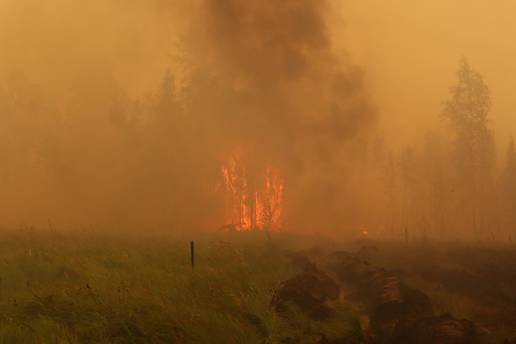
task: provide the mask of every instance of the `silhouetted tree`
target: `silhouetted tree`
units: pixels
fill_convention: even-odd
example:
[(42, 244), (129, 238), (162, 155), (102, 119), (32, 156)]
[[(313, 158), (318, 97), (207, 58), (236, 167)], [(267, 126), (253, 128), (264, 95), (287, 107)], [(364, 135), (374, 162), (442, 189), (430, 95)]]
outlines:
[(502, 216), (504, 224), (512, 233), (516, 226), (516, 214), (513, 212), (516, 208), (516, 150), (514, 140), (511, 136), (507, 149), (506, 156), (506, 161), (504, 169), (502, 173), (500, 188), (501, 188), (500, 193), (502, 200), (501, 204)]
[(489, 127), (489, 115), (491, 107), (490, 91), (482, 76), (472, 68), (464, 58), (459, 65), (457, 84), (450, 89), (450, 98), (445, 103), (443, 115), (451, 125), (454, 133), (456, 172), (459, 200), (459, 205), (467, 208), (466, 218), (473, 229), (478, 230), (486, 218), (486, 200), (490, 197), (489, 193), (492, 188), (492, 169), (494, 161), (494, 145), (493, 134)]
[(442, 239), (450, 226), (450, 219), (451, 215), (450, 208), (450, 203), (454, 191), (454, 187), (450, 177), (449, 162), (450, 158), (445, 144), (445, 140), (439, 135), (433, 132), (428, 132), (425, 137), (423, 153), (423, 166), (426, 190), (427, 200), (428, 215), (431, 220), (431, 224), (435, 225), (435, 231)]

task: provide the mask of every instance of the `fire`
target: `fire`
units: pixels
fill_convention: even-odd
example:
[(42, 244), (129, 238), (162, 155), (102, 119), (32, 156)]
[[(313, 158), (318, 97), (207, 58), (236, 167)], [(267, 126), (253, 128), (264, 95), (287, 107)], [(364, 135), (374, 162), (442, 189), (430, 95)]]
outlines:
[(225, 189), (225, 211), (226, 223), (238, 230), (242, 231), (249, 230), (281, 230), (283, 227), (283, 198), (284, 190), (283, 181), (280, 172), (277, 168), (268, 167), (261, 173), (251, 176), (238, 156), (233, 156), (229, 161), (221, 166), (221, 170)]

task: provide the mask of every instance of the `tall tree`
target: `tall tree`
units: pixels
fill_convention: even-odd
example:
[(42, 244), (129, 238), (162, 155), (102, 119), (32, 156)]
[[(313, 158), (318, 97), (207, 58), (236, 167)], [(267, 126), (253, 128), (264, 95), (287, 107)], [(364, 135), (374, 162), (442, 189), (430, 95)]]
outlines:
[(427, 132), (425, 139), (423, 150), (423, 174), (426, 184), (427, 205), (426, 206), (431, 225), (433, 225), (435, 233), (441, 238), (444, 238), (450, 227), (450, 202), (453, 198), (454, 190), (450, 176), (453, 172), (448, 169), (450, 159), (448, 150), (446, 148), (445, 139), (435, 132)]
[(516, 214), (513, 212), (516, 208), (516, 150), (514, 140), (511, 136), (507, 149), (505, 165), (501, 180), (500, 189), (501, 187), (500, 193), (502, 200), (501, 208), (504, 225), (509, 231), (514, 232), (516, 225)]
[(460, 63), (457, 75), (457, 84), (450, 89), (450, 98), (445, 102), (443, 116), (451, 125), (454, 135), (456, 171), (456, 179), (458, 191), (458, 205), (466, 208), (465, 218), (473, 230), (478, 230), (487, 219), (489, 212), (487, 208), (488, 202), (492, 188), (492, 170), (494, 163), (494, 143), (493, 134), (489, 127), (489, 117), (491, 105), (490, 91), (482, 76), (471, 67), (464, 58)]

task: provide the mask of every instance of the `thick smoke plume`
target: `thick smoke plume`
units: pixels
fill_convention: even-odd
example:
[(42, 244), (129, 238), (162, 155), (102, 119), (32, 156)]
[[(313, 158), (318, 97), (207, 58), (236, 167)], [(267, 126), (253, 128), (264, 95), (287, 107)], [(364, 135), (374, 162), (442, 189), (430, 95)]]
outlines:
[[(223, 1), (203, 0), (193, 40), (200, 54), (196, 61), (203, 75), (211, 75), (217, 84), (213, 87), (230, 93), (220, 94), (216, 104), (194, 112), (209, 117), (211, 122), (206, 128), (222, 133), (221, 144), (229, 150), (237, 148), (241, 150), (246, 167), (256, 173), (268, 165), (278, 166), (285, 175), (285, 201), (287, 224), (293, 227), (325, 227), (344, 223), (343, 215), (354, 196), (349, 189), (350, 165), (356, 166), (350, 151), (355, 149), (352, 144), (359, 140), (374, 119), (372, 108), (364, 88), (361, 69), (336, 58), (326, 21), (329, 4), (324, 1), (307, 0), (297, 1), (264, 1), (256, 2), (232, 0)], [(196, 102), (204, 103), (200, 97)]]
[[(221, 166), (237, 154), (251, 180), (270, 167), (280, 170), (284, 183), (284, 225), (293, 230), (330, 230), (356, 226), (363, 222), (361, 196), (354, 185), (360, 175), (366, 137), (375, 117), (363, 79), (363, 71), (335, 54), (327, 20), (331, 4), (320, 0), (204, 0), (190, 3), (136, 2), (129, 5), (118, 1), (93, 1), (87, 5), (71, 5), (65, 1), (54, 0), (34, 11), (28, 1), (5, 5), (33, 24), (34, 28), (13, 22), (4, 22), (2, 32), (7, 43), (1, 64), (0, 112), (2, 127), (2, 224), (8, 227), (22, 223), (43, 226), (49, 221), (63, 227), (98, 226), (113, 228), (156, 228), (170, 230), (217, 227), (225, 222)], [(165, 55), (170, 72), (162, 69), (161, 84), (151, 89), (148, 75), (158, 75), (160, 69), (148, 61), (161, 61)], [(89, 26), (90, 17), (98, 18), (98, 29)], [(64, 18), (67, 31), (60, 27)], [(18, 32), (16, 39), (7, 33)]]

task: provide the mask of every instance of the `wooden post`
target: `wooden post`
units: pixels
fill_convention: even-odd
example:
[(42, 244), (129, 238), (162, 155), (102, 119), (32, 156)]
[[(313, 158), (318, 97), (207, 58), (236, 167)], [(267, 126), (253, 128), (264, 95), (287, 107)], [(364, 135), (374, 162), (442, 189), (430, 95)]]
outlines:
[(195, 265), (195, 254), (194, 241), (191, 241), (190, 244), (191, 261), (191, 265), (193, 269)]

